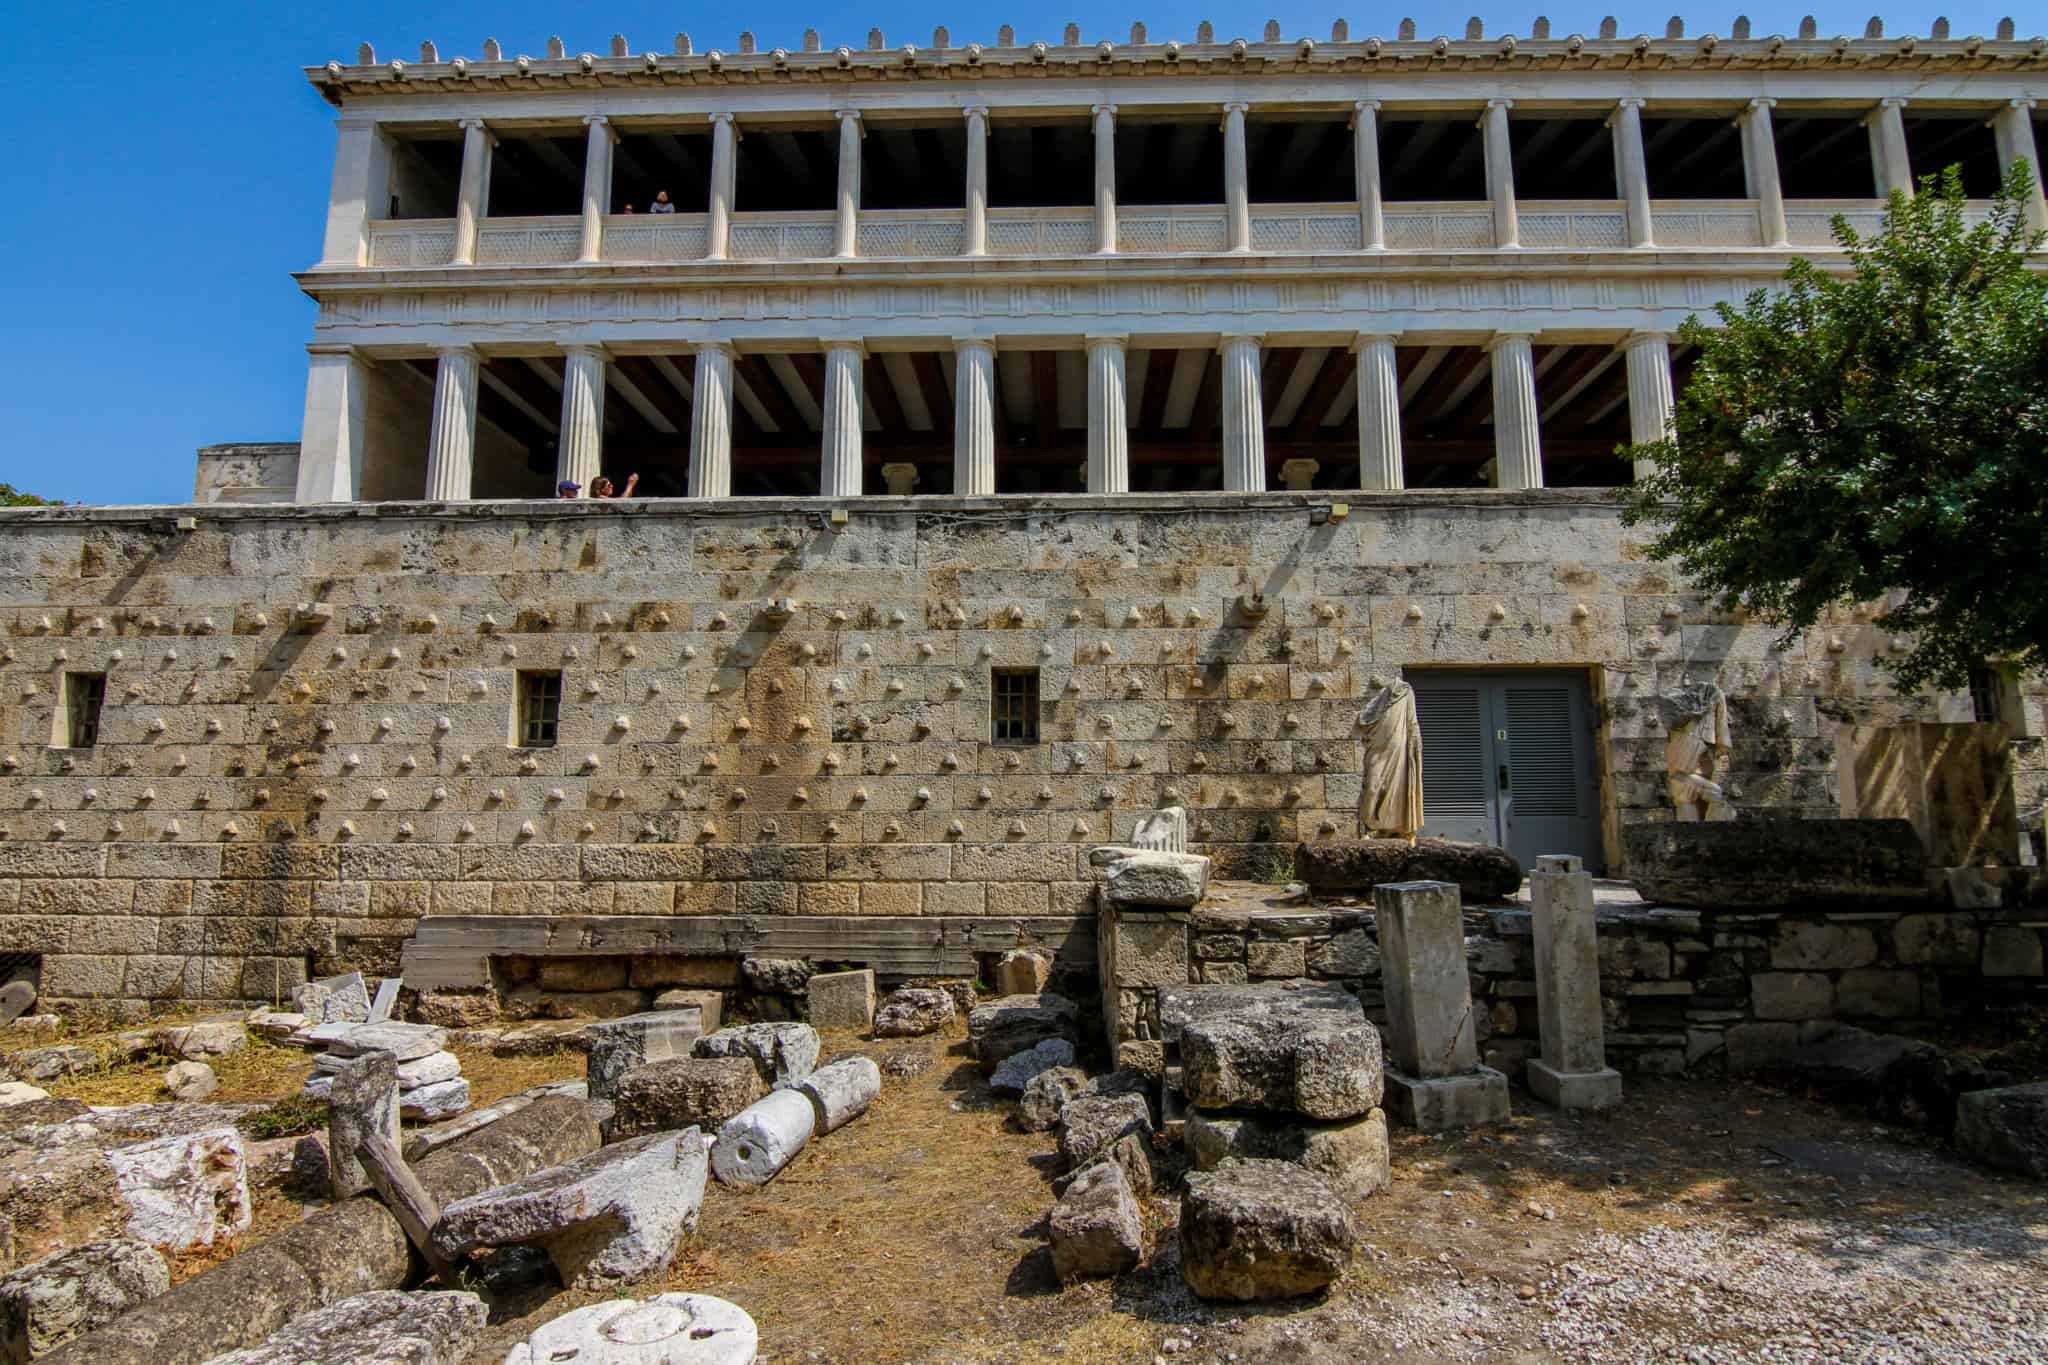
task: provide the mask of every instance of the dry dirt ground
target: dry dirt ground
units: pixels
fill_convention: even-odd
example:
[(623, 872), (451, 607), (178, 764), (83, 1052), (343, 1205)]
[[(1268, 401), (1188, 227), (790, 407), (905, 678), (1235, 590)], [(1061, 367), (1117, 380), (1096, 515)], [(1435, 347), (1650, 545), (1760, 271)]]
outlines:
[[(1178, 1278), (1171, 1197), (1146, 1203), (1154, 1249), (1146, 1267), (1113, 1283), (1057, 1285), (1043, 1234), (1055, 1167), (1051, 1134), (1019, 1134), (1007, 1122), (1012, 1106), (991, 1096), (954, 1035), (901, 1044), (828, 1037), (826, 1048), (929, 1053), (928, 1070), (888, 1084), (868, 1116), (813, 1144), (768, 1188), (741, 1194), (712, 1186), (697, 1233), (667, 1275), (623, 1288), (625, 1293), (694, 1289), (733, 1299), (756, 1317), (767, 1362), (1291, 1361), (2015, 1361), (2048, 1359), (2048, 1188), (1977, 1171), (1917, 1135), (1758, 1086), (1633, 1078), (1625, 1107), (1608, 1115), (1567, 1118), (1516, 1092), (1517, 1118), (1498, 1130), (1433, 1139), (1396, 1130), (1393, 1189), (1357, 1207), (1364, 1250), (1332, 1292), (1312, 1300), (1254, 1307), (1202, 1304)], [(470, 1364), (493, 1363), (537, 1324), (601, 1295), (535, 1290), (500, 1302)], [(576, 1055), (509, 1063), (464, 1056), (482, 1098), (581, 1070)], [(51, 1088), (91, 1098), (104, 1076)]]

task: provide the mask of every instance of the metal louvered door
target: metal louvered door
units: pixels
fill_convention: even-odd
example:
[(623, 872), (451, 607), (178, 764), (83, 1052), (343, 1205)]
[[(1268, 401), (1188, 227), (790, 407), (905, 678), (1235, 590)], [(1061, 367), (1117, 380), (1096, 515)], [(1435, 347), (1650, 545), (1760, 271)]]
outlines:
[(1542, 854), (1577, 854), (1592, 868), (1601, 868), (1598, 789), (1594, 762), (1592, 714), (1585, 675), (1574, 670), (1473, 674), (1411, 670), (1407, 676), (1416, 690), (1424, 753), (1425, 832), (1439, 837), (1495, 843), (1507, 848), (1526, 869)]

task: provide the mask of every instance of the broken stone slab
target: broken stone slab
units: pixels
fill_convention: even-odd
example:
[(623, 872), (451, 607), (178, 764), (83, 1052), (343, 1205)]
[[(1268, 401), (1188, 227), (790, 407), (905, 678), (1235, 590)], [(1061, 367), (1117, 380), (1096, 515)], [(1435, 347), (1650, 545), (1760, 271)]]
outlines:
[(535, 1086), (454, 1119), (428, 1127), (419, 1128), (407, 1135), (403, 1156), (408, 1163), (416, 1164), (432, 1153), (520, 1111), (541, 1099), (555, 1097), (582, 1100), (588, 1096), (584, 1081), (557, 1081)]
[(1337, 1120), (1360, 1116), (1379, 1106), (1383, 1098), (1384, 1070), (1378, 1031), (1362, 1017), (1331, 1011), (1311, 1011), (1296, 1015), (1213, 1016), (1189, 1022), (1180, 1031), (1181, 1091), (1192, 1106), (1211, 1109), (1251, 1109), (1300, 1114), (1314, 1119)]
[(0, 1278), (0, 1359), (11, 1365), (22, 1365), (110, 1322), (134, 1305), (166, 1292), (170, 1285), (167, 1263), (155, 1249), (138, 1240), (118, 1238), (92, 1242), (43, 1258)]
[(652, 1003), (654, 1012), (669, 1012), (679, 1010), (698, 1009), (700, 1016), (700, 1027), (705, 1032), (715, 1031), (722, 1025), (723, 997), (720, 991), (710, 989), (672, 988), (658, 992)]
[(1190, 1288), (1201, 1297), (1245, 1301), (1284, 1299), (1317, 1292), (1335, 1281), (1352, 1253), (1357, 1234), (1346, 1204), (1324, 1178), (1285, 1161), (1232, 1158), (1210, 1171), (1188, 1173), (1179, 1224), (1182, 1276)]
[(814, 974), (805, 985), (807, 1019), (813, 1027), (865, 1031), (871, 1027), (876, 1006), (875, 979), (871, 968), (854, 971)]
[(1194, 984), (1159, 988), (1159, 1007), (1162, 1038), (1170, 1046), (1179, 1046), (1182, 1028), (1192, 1020), (1209, 1017), (1298, 1015), (1315, 1012), (1333, 1012), (1346, 1018), (1362, 1018), (1364, 1013), (1357, 997), (1336, 982), (1289, 981), (1239, 985), (1219, 984)]
[(617, 1300), (576, 1309), (543, 1325), (505, 1357), (504, 1365), (678, 1365), (754, 1365), (760, 1348), (757, 1328), (750, 1316), (729, 1301), (702, 1294), (666, 1293), (644, 1301)]
[(1058, 1128), (1058, 1147), (1066, 1170), (1076, 1172), (1104, 1158), (1122, 1165), (1133, 1189), (1142, 1196), (1153, 1189), (1156, 1161), (1151, 1140), (1153, 1115), (1142, 1095), (1126, 1094), (1084, 1096), (1071, 1101), (1062, 1112)]
[(816, 1134), (830, 1134), (864, 1113), (881, 1091), (881, 1074), (877, 1063), (864, 1056), (854, 1056), (818, 1069), (797, 1083), (796, 1089), (809, 1099), (814, 1111)]
[(989, 1079), (989, 1089), (996, 1094), (1021, 1094), (1033, 1078), (1050, 1069), (1070, 1067), (1075, 1059), (1074, 1044), (1063, 1038), (1050, 1038), (1030, 1048), (1004, 1059), (995, 1069)]
[(1079, 1010), (1072, 1001), (1050, 992), (1033, 995), (1003, 997), (976, 1006), (968, 1015), (969, 1047), (986, 1071), (991, 1071), (1003, 1060), (1049, 1039), (1064, 1039), (1070, 1043), (1079, 1041)]
[(1510, 1117), (1510, 1101), (1506, 1074), (1482, 1064), (1467, 1072), (1443, 1077), (1411, 1077), (1389, 1067), (1386, 1077), (1386, 1110), (1398, 1121), (1421, 1132), (1432, 1133), (1502, 1122)]
[(379, 1290), (350, 1298), (296, 1318), (261, 1345), (217, 1356), (207, 1365), (343, 1365), (354, 1362), (396, 1365), (461, 1365), (487, 1322), (489, 1309), (479, 1296), (466, 1292), (408, 1292)]
[(0, 1107), (4, 1107), (49, 1098), (48, 1092), (24, 1082), (11, 1081), (0, 1083)]
[(1973, 1091), (1960, 1097), (1954, 1136), (1961, 1151), (1988, 1166), (2048, 1181), (2048, 1082)]
[(1022, 1089), (1015, 1121), (1020, 1129), (1027, 1132), (1047, 1131), (1055, 1127), (1065, 1106), (1086, 1091), (1088, 1079), (1084, 1071), (1072, 1066), (1053, 1066), (1040, 1072), (1029, 1080)]
[(750, 988), (758, 992), (795, 995), (803, 991), (814, 970), (809, 962), (799, 959), (780, 959), (748, 958), (741, 963), (742, 977)]
[(261, 1009), (252, 1012), (246, 1021), (247, 1029), (273, 1041), (284, 1041), (311, 1025), (312, 1021), (304, 1014)]
[(447, 1030), (431, 1025), (387, 1021), (378, 1023), (356, 1025), (346, 1030), (330, 1044), (331, 1049), (344, 1057), (359, 1056), (372, 1052), (389, 1052), (397, 1063), (415, 1061), (444, 1050), (447, 1043)]
[(397, 1069), (397, 1078), (401, 1091), (452, 1081), (461, 1075), (461, 1062), (454, 1053), (442, 1050), (414, 1060), (401, 1063)]
[[(1202, 855), (1121, 848), (1091, 850), (1091, 864), (1099, 869), (1101, 894), (1107, 906), (1118, 908), (1190, 908), (1200, 903), (1208, 888), (1212, 860)], [(1105, 852), (1114, 855), (1103, 859)]]
[(454, 1079), (432, 1083), (401, 1091), (398, 1098), (401, 1116), (406, 1119), (433, 1122), (455, 1117), (470, 1108), (470, 1082), (459, 1076)]
[(1212, 1171), (1230, 1158), (1284, 1160), (1323, 1177), (1346, 1202), (1355, 1202), (1387, 1188), (1391, 1181), (1390, 1159), (1386, 1115), (1375, 1108), (1363, 1116), (1330, 1124), (1263, 1115), (1188, 1113), (1183, 1132), (1183, 1143), (1197, 1171)]
[(615, 1085), (611, 1097), (613, 1112), (603, 1125), (607, 1143), (692, 1126), (712, 1133), (765, 1094), (765, 1086), (750, 1057), (695, 1058), (683, 1056), (650, 1063), (627, 1072)]
[(121, 1198), (129, 1209), (128, 1236), (148, 1244), (177, 1250), (212, 1244), (216, 1239), (247, 1229), (252, 1217), (242, 1140), (234, 1128), (226, 1127), (117, 1147), (106, 1153)]
[(718, 1181), (729, 1186), (759, 1186), (771, 1180), (803, 1149), (815, 1131), (817, 1112), (808, 1097), (794, 1090), (777, 1090), (746, 1109), (722, 1126), (711, 1151), (711, 1168)]
[(26, 980), (14, 980), (0, 987), (0, 1023), (10, 1023), (25, 1014), (35, 1003), (37, 992), (36, 985)]
[(28, 1082), (47, 1082), (93, 1070), (101, 1064), (100, 1053), (85, 1045), (52, 1045), (24, 1050), (7, 1056), (3, 1062), (15, 1076)]
[(1143, 1226), (1139, 1207), (1123, 1168), (1114, 1161), (1100, 1161), (1077, 1174), (1047, 1218), (1055, 1273), (1062, 1282), (1084, 1277), (1116, 1276), (1137, 1267), (1143, 1255)]
[(1640, 894), (1651, 904), (1725, 908), (1848, 907), (1867, 909), (1872, 903), (1928, 900), (1925, 850), (1911, 823), (1903, 819), (1777, 819), (1631, 824), (1621, 829), (1625, 868)]
[(1386, 883), (1437, 881), (1457, 884), (1464, 899), (1474, 902), (1495, 902), (1513, 898), (1522, 883), (1522, 870), (1512, 855), (1497, 846), (1421, 837), (1412, 844), (1406, 839), (1333, 840), (1298, 844), (1295, 853), (1295, 872), (1314, 896), (1370, 896), (1374, 887)]
[(995, 966), (994, 979), (999, 996), (1034, 995), (1044, 992), (1050, 977), (1052, 961), (1047, 954), (1029, 949), (1014, 949), (1004, 953)]
[(697, 1009), (640, 1013), (588, 1025), (586, 1073), (591, 1099), (609, 1099), (620, 1078), (635, 1068), (656, 1061), (688, 1056), (702, 1035), (701, 1014)]
[(1946, 1051), (1932, 1043), (1845, 1026), (1816, 1025), (1822, 1031), (1763, 1064), (1761, 1072), (1816, 1092), (1828, 1102), (1856, 1106), (1880, 1121), (1907, 1124), (1946, 1134), (1955, 1127), (1960, 1097), (1970, 1092), (2007, 1086), (2016, 1079), (2008, 1072), (1988, 1068), (1971, 1056)]
[(806, 1077), (815, 1069), (821, 1046), (817, 1031), (805, 1023), (763, 1023), (724, 1028), (697, 1040), (692, 1053), (699, 1057), (745, 1056), (753, 1062), (764, 1081), (772, 1087), (789, 1085)]
[(156, 1035), (156, 1044), (161, 1051), (175, 1059), (190, 1061), (227, 1056), (239, 1051), (248, 1044), (247, 1030), (240, 1019), (206, 1020), (205, 1021), (162, 1029)]
[(396, 1074), (397, 1064), (391, 1053), (380, 1051), (349, 1059), (333, 1074), (326, 1093), (329, 1106), (328, 1144), (332, 1198), (340, 1199), (371, 1189), (371, 1183), (357, 1156), (357, 1148), (369, 1135), (380, 1135), (397, 1145), (401, 1131)]
[(365, 1023), (370, 1021), (372, 1001), (363, 976), (359, 971), (308, 982), (295, 986), (292, 992), (293, 1011), (305, 1015), (311, 1023)]
[(491, 1045), (492, 1056), (503, 1058), (550, 1056), (570, 1052), (588, 1052), (591, 1040), (590, 1025), (581, 1022), (563, 1021), (543, 1021), (504, 1031)]
[(948, 992), (935, 988), (903, 987), (893, 992), (883, 1003), (875, 1015), (873, 1029), (877, 1037), (905, 1037), (926, 1035), (950, 1026), (955, 1018), (954, 1000)]
[(389, 1020), (398, 1000), (403, 981), (397, 977), (388, 977), (381, 980), (370, 1006), (367, 1022), (380, 1023)]
[(164, 1086), (174, 1099), (183, 1102), (199, 1102), (213, 1093), (218, 1083), (213, 1069), (203, 1062), (181, 1061), (168, 1068), (164, 1078)]
[(434, 1240), (451, 1259), (484, 1246), (538, 1245), (547, 1251), (565, 1285), (584, 1289), (654, 1273), (667, 1266), (683, 1236), (696, 1226), (706, 1178), (706, 1156), (698, 1129), (636, 1138), (443, 1207)]

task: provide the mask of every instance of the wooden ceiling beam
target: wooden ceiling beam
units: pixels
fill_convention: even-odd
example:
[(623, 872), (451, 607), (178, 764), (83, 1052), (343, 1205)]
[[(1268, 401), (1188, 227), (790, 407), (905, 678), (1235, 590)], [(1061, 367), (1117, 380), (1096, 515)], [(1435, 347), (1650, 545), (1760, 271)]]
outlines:
[(1356, 372), (1356, 360), (1350, 350), (1343, 346), (1333, 346), (1329, 350), (1315, 379), (1303, 399), (1288, 430), (1291, 438), (1298, 441), (1310, 440), (1323, 425), (1330, 411)]

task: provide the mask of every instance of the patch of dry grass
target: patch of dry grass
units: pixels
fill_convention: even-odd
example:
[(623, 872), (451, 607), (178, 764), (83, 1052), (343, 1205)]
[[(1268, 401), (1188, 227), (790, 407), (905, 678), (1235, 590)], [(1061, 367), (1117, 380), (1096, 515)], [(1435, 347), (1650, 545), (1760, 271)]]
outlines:
[(550, 1056), (499, 1058), (484, 1050), (457, 1047), (451, 1049), (462, 1063), (462, 1075), (469, 1081), (472, 1106), (480, 1107), (537, 1085), (557, 1081), (583, 1079), (586, 1064), (582, 1053), (566, 1052)]
[[(270, 1102), (299, 1092), (312, 1069), (311, 1055), (297, 1048), (277, 1045), (252, 1035), (249, 1044), (237, 1053), (209, 1060), (219, 1083), (209, 1102)], [(145, 1059), (112, 1065), (80, 1075), (63, 1078), (44, 1086), (52, 1096), (76, 1098), (90, 1105), (119, 1105), (168, 1101), (169, 1096), (163, 1087), (163, 1076), (173, 1062), (169, 1059), (153, 1055)]]

